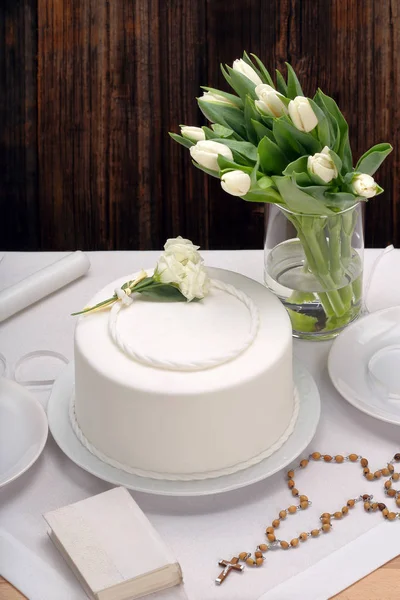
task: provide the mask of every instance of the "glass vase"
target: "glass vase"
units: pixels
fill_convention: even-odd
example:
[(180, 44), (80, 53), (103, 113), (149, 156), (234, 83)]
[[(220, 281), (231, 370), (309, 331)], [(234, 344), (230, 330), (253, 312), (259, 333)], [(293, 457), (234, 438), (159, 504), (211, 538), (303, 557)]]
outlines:
[(266, 210), (266, 234), (264, 252), (264, 280), (268, 288), (279, 297), (286, 308), (291, 319), (294, 337), (315, 340), (326, 340), (336, 336), (351, 322), (359, 316), (362, 305), (362, 287), (364, 248), (362, 216), (362, 209), (359, 203), (353, 207), (330, 216), (318, 216), (298, 214), (276, 205), (267, 205)]

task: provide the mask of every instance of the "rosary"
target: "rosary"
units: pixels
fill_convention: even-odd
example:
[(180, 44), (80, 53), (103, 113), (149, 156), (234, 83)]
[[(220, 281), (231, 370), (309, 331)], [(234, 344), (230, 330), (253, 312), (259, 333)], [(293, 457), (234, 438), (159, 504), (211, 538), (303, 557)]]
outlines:
[(371, 512), (380, 511), (385, 519), (392, 521), (400, 518), (400, 512), (391, 512), (384, 503), (372, 502), (374, 496), (367, 494), (361, 495), (357, 498), (349, 499), (342, 509), (333, 513), (323, 513), (319, 518), (320, 526), (307, 532), (302, 532), (298, 537), (294, 537), (290, 542), (276, 538), (276, 532), (281, 522), (298, 511), (307, 509), (311, 504), (307, 496), (301, 495), (295, 485), (294, 477), (296, 469), (305, 469), (310, 461), (321, 461), (329, 463), (359, 462), (363, 470), (363, 475), (367, 481), (377, 480), (383, 477), (390, 477), (384, 484), (384, 492), (387, 497), (395, 500), (396, 506), (400, 509), (400, 490), (396, 490), (391, 486), (400, 479), (400, 473), (396, 473), (393, 464), (400, 461), (400, 453), (396, 453), (386, 467), (374, 472), (369, 469), (367, 459), (355, 454), (331, 456), (322, 454), (318, 452), (313, 452), (308, 459), (302, 459), (298, 467), (287, 472), (288, 486), (293, 497), (298, 498), (299, 505), (292, 505), (285, 509), (280, 511), (278, 517), (272, 521), (272, 525), (266, 528), (267, 543), (258, 544), (253, 556), (247, 552), (241, 552), (230, 560), (220, 560), (218, 564), (224, 568), (215, 581), (217, 585), (221, 585), (231, 571), (243, 572), (244, 566), (240, 562), (244, 563), (250, 567), (260, 567), (265, 560), (265, 552), (279, 548), (285, 550), (293, 549), (299, 546), (310, 538), (317, 538), (321, 533), (325, 534), (331, 531), (332, 525), (331, 520), (340, 520), (347, 515), (357, 502), (363, 502), (365, 512)]

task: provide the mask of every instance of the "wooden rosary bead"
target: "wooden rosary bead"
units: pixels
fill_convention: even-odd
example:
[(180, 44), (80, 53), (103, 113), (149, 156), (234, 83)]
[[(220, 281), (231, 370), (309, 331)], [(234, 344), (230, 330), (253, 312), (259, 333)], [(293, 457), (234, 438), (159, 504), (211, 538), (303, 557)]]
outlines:
[(329, 519), (325, 518), (321, 519), (322, 526), (323, 525), (332, 523), (331, 522), (329, 517)]
[(389, 511), (386, 507), (382, 512), (382, 515), (385, 517), (387, 517), (389, 513)]
[(389, 463), (388, 463), (387, 467), (390, 473), (393, 473), (395, 469), (394, 468), (393, 464)]
[(391, 476), (392, 480), (392, 481), (397, 482), (399, 480), (400, 476), (400, 474), (398, 473), (393, 473), (392, 478)]
[(322, 527), (323, 532), (326, 533), (330, 531), (331, 529), (331, 525), (329, 524), (323, 524)]
[(289, 470), (287, 474), (288, 479), (292, 479), (294, 476), (294, 470)]
[(300, 494), (299, 493), (298, 489), (294, 488), (293, 488), (291, 492), (292, 494), (292, 496), (296, 497)]
[(275, 529), (279, 527), (280, 525), (280, 520), (278, 519), (276, 519), (272, 521), (272, 525)]
[(343, 508), (342, 506), (342, 514), (344, 515), (348, 514), (349, 510), (348, 506), (344, 506)]
[(368, 494), (364, 494), (362, 497), (362, 498), (365, 502), (368, 501), (369, 501), (370, 497), (370, 495)]
[(274, 527), (269, 526), (269, 527), (266, 528), (266, 532), (267, 536), (269, 534), (274, 534)]
[(279, 516), (281, 520), (284, 520), (285, 519), (287, 515), (287, 511), (285, 510), (283, 510), (279, 512)]
[(390, 489), (388, 490), (387, 491), (387, 496), (392, 498), (396, 496), (396, 491), (394, 489)]
[(355, 505), (355, 500), (353, 499), (351, 499), (347, 501), (347, 505), (349, 508), (353, 508)]
[(400, 507), (400, 498), (399, 497), (396, 499), (396, 503), (397, 507)]
[(321, 515), (321, 519), (329, 519), (331, 518), (331, 514), (326, 512)]
[(378, 503), (372, 503), (371, 505), (371, 509), (372, 511), (376, 511), (378, 508)]
[(394, 456), (394, 460), (397, 462), (400, 462), (400, 453), (396, 453)]
[(300, 508), (303, 510), (307, 509), (309, 505), (308, 506), (308, 502), (301, 502), (300, 504)]
[(276, 538), (274, 534), (269, 533), (268, 535), (267, 533), (267, 539), (271, 542), (275, 542), (276, 540)]
[(321, 453), (317, 452), (313, 452), (311, 456), (313, 460), (317, 460), (316, 461), (320, 460), (321, 456)]
[(350, 454), (349, 457), (348, 457), (351, 462), (356, 462), (358, 459), (358, 455), (356, 454)]
[(306, 459), (302, 459), (300, 462), (300, 466), (301, 468), (305, 468), (308, 464), (310, 462)]
[(261, 551), (257, 551), (254, 553), (255, 557), (256, 558), (262, 558), (262, 553)]
[(243, 561), (244, 560), (246, 560), (246, 558), (248, 555), (248, 553), (246, 552), (241, 552), (239, 555), (239, 559)]
[(280, 544), (281, 548), (286, 550), (287, 549), (289, 548), (289, 543), (286, 541), (281, 541)]
[(297, 538), (293, 538), (295, 539), (292, 539), (290, 543), (291, 547), (297, 547), (299, 543), (299, 539)]
[(392, 483), (389, 479), (388, 481), (386, 481), (384, 485), (385, 489), (390, 489), (392, 487)]
[(314, 537), (318, 537), (320, 533), (320, 530), (318, 529), (315, 529), (311, 530), (311, 536)]
[(308, 498), (306, 495), (300, 495), (300, 499), (299, 497), (300, 502), (308, 502), (309, 499)]
[(267, 545), (263, 543), (264, 544), (260, 544), (259, 547), (260, 551), (264, 552), (268, 551), (268, 547)]
[(334, 518), (339, 520), (340, 519), (341, 519), (343, 515), (341, 514), (343, 513), (338, 511), (334, 513)]
[(249, 566), (254, 566), (255, 562), (253, 558), (250, 557), (246, 559), (246, 564)]
[(363, 473), (365, 477), (369, 472), (370, 474), (370, 469), (367, 467), (366, 466), (363, 470)]
[(369, 511), (371, 508), (371, 504), (369, 502), (365, 502), (364, 505), (364, 509), (365, 511)]
[(340, 464), (344, 462), (344, 457), (342, 455), (339, 455), (335, 456), (335, 459), (336, 463)]
[(324, 455), (323, 459), (324, 459), (325, 462), (331, 462), (332, 460), (332, 456), (328, 455)]
[(368, 460), (366, 458), (362, 458), (360, 462), (361, 466), (363, 467), (367, 467), (368, 465)]
[(379, 479), (382, 475), (381, 471), (379, 470), (374, 473), (374, 477), (375, 479)]
[(383, 503), (378, 503), (378, 508), (381, 512), (382, 511), (385, 509), (386, 509), (386, 505)]
[(293, 514), (297, 512), (297, 507), (293, 505), (292, 505), (287, 509), (290, 514)]
[(387, 519), (391, 521), (395, 519), (396, 519), (396, 513), (392, 512), (389, 512), (388, 516), (387, 514)]
[(291, 489), (295, 487), (295, 481), (292, 479), (291, 478), (288, 482), (288, 486), (290, 490)]
[(373, 473), (370, 473), (366, 474), (366, 478), (369, 482), (370, 481), (374, 480), (374, 475)]
[(382, 470), (382, 474), (385, 478), (386, 477), (390, 475), (390, 472), (388, 468), (383, 468)]
[(305, 542), (308, 538), (308, 534), (306, 532), (302, 532), (299, 537), (302, 542)]
[(262, 565), (263, 561), (263, 558), (261, 557), (257, 558), (256, 559), (256, 565), (257, 567)]

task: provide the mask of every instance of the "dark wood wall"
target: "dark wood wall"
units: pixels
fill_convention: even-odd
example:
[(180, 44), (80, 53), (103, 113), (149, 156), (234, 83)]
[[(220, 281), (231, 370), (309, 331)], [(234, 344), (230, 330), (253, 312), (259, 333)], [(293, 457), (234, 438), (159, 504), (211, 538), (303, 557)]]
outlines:
[(397, 58), (400, 54), (400, 0), (1, 0), (0, 7), (0, 162), (2, 175), (0, 185), (0, 247), (11, 250), (116, 249), (159, 249), (168, 236), (181, 234), (208, 248), (261, 248), (263, 241), (263, 206), (245, 203), (222, 192), (217, 181), (209, 179), (191, 165), (187, 151), (169, 139), (168, 130), (178, 131), (178, 124), (202, 125), (203, 121), (194, 98), (200, 94), (200, 85), (224, 86), (218, 63), (230, 63), (246, 49), (259, 55), (271, 70), (289, 61), (296, 68), (306, 92), (312, 94), (318, 85), (337, 100), (350, 124), (353, 149), (356, 158), (373, 143), (390, 141), (396, 149), (379, 172), (379, 181), (386, 193), (367, 204), (366, 233), (368, 246), (381, 246), (400, 242), (400, 176), (397, 134), (400, 123), (400, 78)]

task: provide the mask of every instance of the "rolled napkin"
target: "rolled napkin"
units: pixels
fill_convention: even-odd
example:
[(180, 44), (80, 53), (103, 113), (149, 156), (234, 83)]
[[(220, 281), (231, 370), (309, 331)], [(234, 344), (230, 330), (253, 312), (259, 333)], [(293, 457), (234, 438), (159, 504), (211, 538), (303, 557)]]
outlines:
[(47, 296), (85, 274), (90, 269), (90, 262), (87, 256), (81, 251), (76, 251), (48, 266), (36, 272), (19, 282), (7, 288), (0, 292), (0, 322)]

